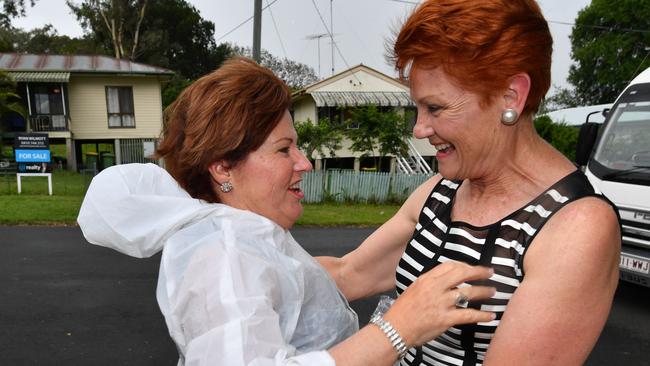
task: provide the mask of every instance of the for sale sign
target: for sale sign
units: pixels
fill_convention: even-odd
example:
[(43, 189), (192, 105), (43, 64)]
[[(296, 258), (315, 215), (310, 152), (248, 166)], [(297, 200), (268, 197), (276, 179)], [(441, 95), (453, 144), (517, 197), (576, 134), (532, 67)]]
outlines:
[(15, 139), (14, 148), (15, 158), (19, 173), (41, 173), (50, 171), (51, 154), (49, 148), (49, 139), (47, 134), (37, 133), (26, 133), (24, 134), (18, 134)]
[(16, 149), (15, 151), (16, 163), (48, 163), (51, 161), (50, 150), (20, 150)]

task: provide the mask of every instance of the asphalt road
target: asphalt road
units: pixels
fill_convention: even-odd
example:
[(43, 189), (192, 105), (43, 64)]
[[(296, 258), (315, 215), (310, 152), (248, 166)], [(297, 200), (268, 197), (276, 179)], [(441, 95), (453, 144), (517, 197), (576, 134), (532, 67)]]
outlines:
[[(134, 259), (108, 249), (86, 244), (78, 228), (54, 227), (0, 227), (0, 365), (164, 365), (176, 365), (177, 355), (155, 301), (155, 292), (159, 255), (146, 259)], [(650, 365), (650, 289), (621, 282), (607, 325), (586, 365), (593, 366)], [(293, 231), (294, 236), (313, 255), (341, 255), (356, 246), (372, 230), (351, 228), (333, 229), (298, 228)], [(377, 299), (369, 299), (351, 304), (359, 314), (361, 323), (365, 325)]]

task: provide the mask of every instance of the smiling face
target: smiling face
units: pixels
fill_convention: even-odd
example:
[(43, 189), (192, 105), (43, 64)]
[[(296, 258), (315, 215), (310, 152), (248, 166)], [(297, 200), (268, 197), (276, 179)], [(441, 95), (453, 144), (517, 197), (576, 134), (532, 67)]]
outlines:
[(259, 148), (251, 153), (243, 160), (227, 171), (228, 179), (233, 186), (233, 190), (228, 193), (219, 193), (222, 202), (233, 207), (254, 212), (271, 220), (288, 230), (302, 214), (301, 199), (305, 197), (299, 186), (302, 174), (312, 169), (311, 164), (296, 146), (297, 136), (288, 110), (281, 120)]
[(426, 138), (438, 150), (436, 155), (440, 172), (447, 179), (464, 179), (481, 177), (494, 171), (498, 166), (499, 159), (504, 157), (504, 145), (507, 141), (500, 122), (500, 114), (504, 107), (497, 97), (485, 106), (480, 104), (481, 96), (458, 87), (452, 81), (440, 68), (432, 69), (413, 68), (409, 78), (412, 99), (416, 102), (418, 117), (413, 131), (415, 138)]

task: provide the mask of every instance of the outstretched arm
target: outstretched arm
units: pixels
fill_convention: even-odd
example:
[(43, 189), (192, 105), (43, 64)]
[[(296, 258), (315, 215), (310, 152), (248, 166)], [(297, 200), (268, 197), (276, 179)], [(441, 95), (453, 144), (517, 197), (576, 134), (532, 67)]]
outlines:
[(437, 175), (428, 180), (415, 190), (405, 202), (396, 214), (368, 237), (357, 249), (340, 258), (332, 257), (320, 257), (316, 258), (328, 271), (335, 280), (338, 286), (349, 301), (390, 290), (395, 287), (395, 270), (407, 243), (413, 232), (421, 209), (429, 193), (441, 178)]
[(539, 233), (529, 248), (524, 261), (525, 278), (510, 301), (489, 348), (483, 366), (526, 365), (563, 366), (582, 365), (593, 347), (607, 319), (618, 280), (618, 267), (620, 248), (620, 234), (616, 216), (611, 207), (601, 199), (590, 197), (571, 203), (556, 213)]

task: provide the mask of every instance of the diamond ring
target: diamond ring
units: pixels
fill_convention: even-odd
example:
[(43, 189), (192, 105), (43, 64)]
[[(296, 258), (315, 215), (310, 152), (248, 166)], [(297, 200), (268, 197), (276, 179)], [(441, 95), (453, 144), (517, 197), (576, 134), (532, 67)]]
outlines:
[(458, 307), (463, 308), (467, 308), (467, 307), (469, 303), (469, 299), (466, 295), (459, 291), (454, 303), (455, 306)]

